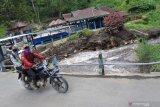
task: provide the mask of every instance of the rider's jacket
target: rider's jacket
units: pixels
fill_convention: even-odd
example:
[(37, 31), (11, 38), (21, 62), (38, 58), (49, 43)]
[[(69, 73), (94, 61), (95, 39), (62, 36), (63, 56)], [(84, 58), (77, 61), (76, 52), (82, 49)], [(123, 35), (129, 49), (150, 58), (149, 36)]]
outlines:
[(22, 65), (23, 69), (28, 69), (33, 68), (31, 67), (35, 64), (34, 59), (37, 58), (43, 60), (45, 57), (39, 54), (31, 52), (29, 54), (25, 54), (24, 51), (21, 56)]

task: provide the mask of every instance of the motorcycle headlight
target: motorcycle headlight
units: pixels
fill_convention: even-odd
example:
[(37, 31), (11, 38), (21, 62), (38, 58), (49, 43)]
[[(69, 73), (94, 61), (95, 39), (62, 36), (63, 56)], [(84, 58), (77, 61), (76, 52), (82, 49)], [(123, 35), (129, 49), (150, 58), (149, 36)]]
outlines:
[(43, 64), (47, 66), (48, 66), (48, 62), (45, 60), (43, 60)]

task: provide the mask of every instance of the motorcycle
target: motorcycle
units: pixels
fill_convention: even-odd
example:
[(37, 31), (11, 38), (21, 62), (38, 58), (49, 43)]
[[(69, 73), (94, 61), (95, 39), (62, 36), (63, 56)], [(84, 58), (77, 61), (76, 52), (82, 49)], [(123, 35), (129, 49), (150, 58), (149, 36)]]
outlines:
[[(60, 93), (66, 93), (68, 90), (68, 83), (65, 78), (61, 77), (63, 76), (59, 74), (59, 69), (57, 64), (55, 62), (54, 64), (54, 68), (52, 69), (49, 68), (48, 65), (47, 61), (45, 60), (44, 59), (43, 63), (37, 65), (36, 70), (37, 71), (36, 74), (36, 83), (39, 88), (44, 87), (45, 87), (48, 81), (49, 78), (49, 83), (51, 84), (54, 89)], [(19, 75), (22, 75), (19, 77), (24, 83), (24, 87), (29, 90), (34, 90), (32, 83), (33, 84), (32, 80), (26, 75), (28, 74), (24, 74), (22, 71), (18, 71)]]

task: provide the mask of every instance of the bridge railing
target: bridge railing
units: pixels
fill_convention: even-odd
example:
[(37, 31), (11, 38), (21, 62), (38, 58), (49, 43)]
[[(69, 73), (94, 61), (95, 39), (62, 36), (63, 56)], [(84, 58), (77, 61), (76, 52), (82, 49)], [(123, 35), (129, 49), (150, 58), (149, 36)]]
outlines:
[[(150, 68), (153, 64), (154, 65), (160, 64), (160, 61), (156, 62), (141, 63), (135, 62), (134, 63), (128, 62), (104, 62), (103, 56), (100, 52), (97, 58), (97, 62), (96, 60), (95, 63), (86, 63), (70, 64), (58, 64), (58, 65), (60, 69), (60, 71), (67, 73), (72, 73), (72, 72), (76, 73), (76, 72), (81, 74), (86, 73), (91, 74), (95, 74), (99, 73), (100, 75), (111, 74), (115, 72), (117, 73), (117, 71), (110, 71), (110, 67), (116, 66), (117, 68), (119, 67), (121, 71), (120, 72), (120, 73), (124, 73), (125, 72), (121, 72), (124, 71), (122, 70), (127, 71), (123, 69), (127, 69), (131, 73), (150, 73)], [(54, 59), (53, 64), (57, 58), (58, 57), (54, 56)], [(58, 59), (56, 62), (58, 63)]]

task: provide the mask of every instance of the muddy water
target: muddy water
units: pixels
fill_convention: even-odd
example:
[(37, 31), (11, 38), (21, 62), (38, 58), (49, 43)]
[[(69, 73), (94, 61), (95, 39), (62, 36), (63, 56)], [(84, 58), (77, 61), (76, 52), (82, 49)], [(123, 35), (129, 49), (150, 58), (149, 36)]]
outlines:
[[(125, 62), (130, 63), (134, 62), (138, 62), (138, 59), (136, 55), (135, 49), (137, 48), (137, 44), (132, 44), (134, 45), (129, 45), (117, 48), (116, 48), (109, 50), (105, 50), (90, 52), (82, 52), (74, 55), (69, 58), (65, 59), (60, 62), (60, 65), (68, 65), (67, 67), (65, 66), (60, 66), (62, 72), (66, 72), (70, 73), (73, 72), (78, 74), (79, 73), (84, 74), (82, 73), (94, 74), (98, 74), (100, 70), (98, 64), (97, 66), (93, 65), (89, 66), (71, 66), (74, 64), (89, 64), (98, 63), (98, 56), (100, 52), (102, 52), (104, 64), (106, 62), (120, 62), (118, 63)], [(134, 66), (116, 65), (105, 65), (105, 73), (108, 74), (116, 74), (121, 73), (125, 74), (132, 73), (139, 73), (140, 71), (140, 67), (138, 66)], [(160, 38), (155, 39), (157, 40), (150, 40), (149, 42), (154, 44), (155, 43), (160, 43)]]
[[(98, 56), (100, 52), (102, 53), (103, 57), (104, 64), (106, 62), (117, 62), (121, 63), (122, 62), (126, 62), (130, 63), (133, 62), (137, 62), (137, 58), (136, 56), (135, 49), (136, 45), (129, 45), (131, 46), (126, 46), (118, 48), (117, 48), (110, 50), (105, 50), (90, 52), (83, 52), (76, 54), (73, 56), (69, 58), (65, 59), (60, 62), (60, 65), (70, 65), (66, 67), (61, 66), (62, 72), (64, 69), (64, 72), (70, 72), (85, 73), (87, 72), (93, 74), (99, 73), (99, 66), (92, 65), (88, 66), (71, 66), (74, 64), (91, 64), (98, 63)], [(131, 66), (109, 65), (105, 65), (105, 73), (113, 74), (116, 73), (135, 73), (140, 72), (138, 66)]]

